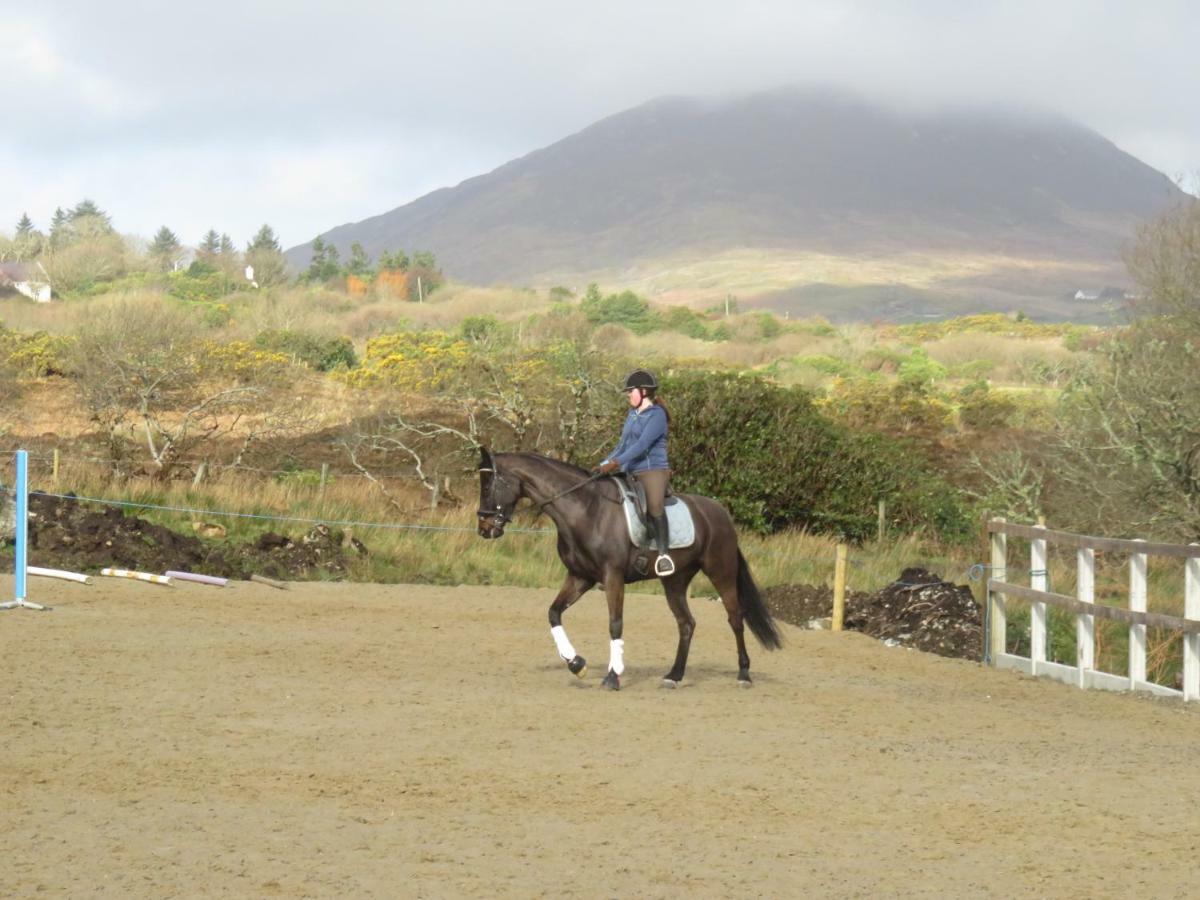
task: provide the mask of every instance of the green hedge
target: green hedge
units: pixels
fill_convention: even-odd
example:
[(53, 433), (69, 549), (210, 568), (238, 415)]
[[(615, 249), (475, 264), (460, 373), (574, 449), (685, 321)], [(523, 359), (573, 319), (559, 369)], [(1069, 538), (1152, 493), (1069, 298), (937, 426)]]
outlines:
[(705, 494), (723, 501), (740, 524), (764, 532), (798, 527), (861, 541), (876, 535), (878, 500), (887, 500), (889, 527), (906, 532), (922, 530), (949, 540), (969, 539), (974, 531), (970, 510), (964, 498), (900, 443), (879, 435), (853, 431), (824, 418), (809, 392), (798, 388), (781, 388), (756, 377), (694, 372), (665, 378), (662, 395), (672, 415), (670, 450), (674, 486), (681, 491)]

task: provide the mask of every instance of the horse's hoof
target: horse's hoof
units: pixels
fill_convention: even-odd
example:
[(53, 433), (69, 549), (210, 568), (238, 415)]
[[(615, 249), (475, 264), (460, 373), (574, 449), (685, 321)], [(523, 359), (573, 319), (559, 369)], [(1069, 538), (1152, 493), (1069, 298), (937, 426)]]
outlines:
[(567, 664), (570, 672), (580, 678), (586, 676), (587, 668), (586, 660), (582, 657), (577, 655), (571, 660)]
[(614, 672), (610, 670), (605, 677), (602, 683), (603, 687), (610, 690), (616, 691), (620, 689), (620, 683), (619, 676)]
[(753, 683), (749, 676), (744, 677), (739, 677), (737, 681), (737, 686), (744, 689), (753, 688)]
[(669, 678), (664, 678), (662, 681), (662, 688), (673, 690), (679, 688), (679, 681)]

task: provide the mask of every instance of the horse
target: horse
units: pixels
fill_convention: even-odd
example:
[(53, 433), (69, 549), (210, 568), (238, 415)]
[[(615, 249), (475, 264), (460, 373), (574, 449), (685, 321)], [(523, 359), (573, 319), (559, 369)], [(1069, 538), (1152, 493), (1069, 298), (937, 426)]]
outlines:
[[(651, 577), (640, 557), (646, 552), (631, 542), (620, 493), (611, 476), (594, 475), (575, 465), (530, 452), (494, 454), (482, 446), (479, 466), (481, 502), (477, 511), (478, 534), (485, 539), (500, 539), (520, 499), (526, 498), (550, 517), (557, 530), (557, 552), (568, 573), (549, 609), (549, 622), (558, 653), (572, 674), (582, 678), (587, 670), (586, 660), (575, 651), (562, 626), (562, 614), (594, 586), (602, 585), (609, 606), (610, 662), (602, 687), (618, 691), (624, 669), (623, 612), (625, 585)], [(744, 632), (745, 623), (766, 650), (781, 648), (782, 637), (755, 583), (739, 546), (731, 515), (721, 503), (702, 495), (676, 494), (691, 511), (696, 536), (691, 546), (670, 550), (676, 572), (662, 578), (668, 605), (677, 621), (679, 636), (675, 663), (663, 679), (663, 687), (677, 688), (683, 680), (695, 622), (688, 606), (687, 587), (698, 572), (704, 572), (721, 596), (737, 645), (739, 687), (752, 685)]]

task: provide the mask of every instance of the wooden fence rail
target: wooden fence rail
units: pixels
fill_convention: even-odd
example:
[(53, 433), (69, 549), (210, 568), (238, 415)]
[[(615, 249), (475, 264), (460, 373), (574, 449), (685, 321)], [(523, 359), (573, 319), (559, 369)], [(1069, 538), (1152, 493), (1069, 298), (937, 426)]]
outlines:
[[(1087, 688), (1118, 690), (1140, 690), (1191, 700), (1200, 699), (1200, 544), (1179, 545), (1087, 536), (993, 519), (987, 524), (991, 539), (991, 576), (987, 583), (989, 624), (988, 659), (995, 667), (1017, 669), (1031, 675), (1048, 677)], [(1149, 556), (1184, 558), (1184, 617), (1147, 612), (1147, 560)], [(1146, 680), (1146, 626), (1176, 630), (1183, 633), (1183, 681), (1181, 691)], [(1097, 604), (1094, 599), (1095, 551), (1129, 554), (1129, 609)], [(1095, 618), (1126, 623), (1129, 627), (1129, 674), (1122, 676), (1095, 670)], [(1071, 666), (1046, 659), (1048, 604), (1076, 613), (1076, 666)], [(1071, 545), (1077, 549), (1077, 586), (1075, 598), (1048, 591), (1047, 544)], [(1006, 595), (1031, 601), (1029, 658), (1007, 652), (1006, 635), (1007, 622)], [(1030, 586), (1015, 585), (1007, 581), (1007, 538), (1011, 536), (1030, 540)]]

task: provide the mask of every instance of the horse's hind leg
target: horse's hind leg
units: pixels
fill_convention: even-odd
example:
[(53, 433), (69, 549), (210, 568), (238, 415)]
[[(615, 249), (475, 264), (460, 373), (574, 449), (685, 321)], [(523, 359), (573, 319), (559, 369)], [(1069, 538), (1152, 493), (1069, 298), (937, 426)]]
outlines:
[(572, 574), (568, 574), (558, 594), (549, 609), (549, 620), (551, 627), (551, 632), (560, 656), (567, 664), (568, 668), (572, 673), (581, 678), (586, 674), (586, 660), (577, 654), (566, 635), (561, 623), (562, 613), (572, 605), (588, 590), (594, 586), (595, 582)]
[(745, 643), (743, 615), (737, 585), (737, 575), (738, 565), (736, 551), (730, 560), (723, 558), (710, 571), (706, 569), (706, 573), (719, 593), (726, 611), (728, 620), (735, 637), (738, 657), (738, 686), (749, 687), (752, 683), (749, 672), (750, 660)]
[(663, 680), (663, 687), (676, 688), (684, 677), (691, 641), (695, 627), (695, 620), (690, 611), (687, 600), (687, 584), (690, 579), (666, 578), (663, 582), (669, 607), (676, 618), (679, 634), (677, 653), (673, 667)]

